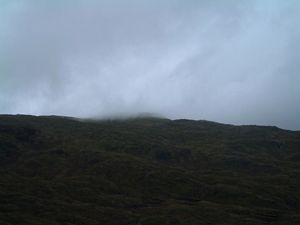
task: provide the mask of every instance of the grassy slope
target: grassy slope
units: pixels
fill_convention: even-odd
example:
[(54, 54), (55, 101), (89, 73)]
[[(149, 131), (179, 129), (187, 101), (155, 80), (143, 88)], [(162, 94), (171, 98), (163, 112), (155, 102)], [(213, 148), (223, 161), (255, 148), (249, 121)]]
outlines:
[(227, 125), (204, 121), (175, 120), (147, 118), (113, 121), (80, 121), (69, 118), (55, 117), (11, 116), (3, 114), (0, 118), (0, 225), (7, 225), (51, 225), (71, 224), (90, 225), (98, 224), (113, 225), (137, 224), (142, 225), (171, 225), (216, 224), (220, 225), (245, 224), (300, 224), (300, 133), (282, 130), (276, 127), (238, 126)]

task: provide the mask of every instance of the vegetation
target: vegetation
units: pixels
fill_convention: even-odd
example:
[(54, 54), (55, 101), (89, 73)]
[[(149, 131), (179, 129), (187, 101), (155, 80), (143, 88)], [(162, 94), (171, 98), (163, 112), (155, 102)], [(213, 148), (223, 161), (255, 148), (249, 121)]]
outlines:
[(1, 115), (0, 120), (0, 225), (149, 225), (251, 225), (260, 224), (291, 225), (300, 224), (300, 133), (280, 129), (276, 127), (248, 126), (234, 126), (205, 121), (179, 120), (172, 120), (156, 118), (144, 118), (95, 121), (53, 116), (46, 117)]

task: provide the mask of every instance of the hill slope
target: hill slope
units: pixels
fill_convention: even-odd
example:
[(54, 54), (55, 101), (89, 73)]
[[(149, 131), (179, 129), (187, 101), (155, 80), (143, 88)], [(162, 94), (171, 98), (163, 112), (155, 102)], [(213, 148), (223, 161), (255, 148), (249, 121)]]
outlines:
[(236, 224), (240, 225), (247, 224), (300, 224), (300, 132), (285, 131), (275, 127), (245, 126), (232, 126), (205, 121), (175, 120), (149, 118), (97, 121), (51, 116), (45, 117), (1, 115), (0, 120), (0, 225), (72, 225), (123, 225), (128, 224), (151, 225)]

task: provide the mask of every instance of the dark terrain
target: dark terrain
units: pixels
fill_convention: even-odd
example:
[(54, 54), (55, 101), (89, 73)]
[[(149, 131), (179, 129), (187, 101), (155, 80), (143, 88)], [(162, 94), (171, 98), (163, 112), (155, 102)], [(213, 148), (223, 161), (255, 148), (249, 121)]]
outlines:
[(193, 225), (261, 225), (265, 224), (290, 225), (300, 224), (300, 132), (283, 130), (276, 127), (225, 125), (207, 121), (173, 120), (154, 118), (142, 118), (122, 120), (108, 120), (104, 121), (82, 120), (54, 116), (42, 117), (1, 115), (0, 120), (0, 225)]

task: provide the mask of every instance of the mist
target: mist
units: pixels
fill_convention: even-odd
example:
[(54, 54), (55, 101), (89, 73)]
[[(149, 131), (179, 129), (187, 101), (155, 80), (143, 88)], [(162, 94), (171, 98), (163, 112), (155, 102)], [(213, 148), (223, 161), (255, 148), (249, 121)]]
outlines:
[(153, 113), (173, 119), (181, 118), (214, 120), (223, 123), (271, 125), (300, 131), (300, 0), (275, 0), (205, 1), (187, 0), (143, 1), (131, 0), (125, 1), (59, 0), (0, 0), (0, 113), (7, 114), (62, 115), (80, 117), (95, 117), (102, 118), (117, 115), (137, 115), (141, 113)]

